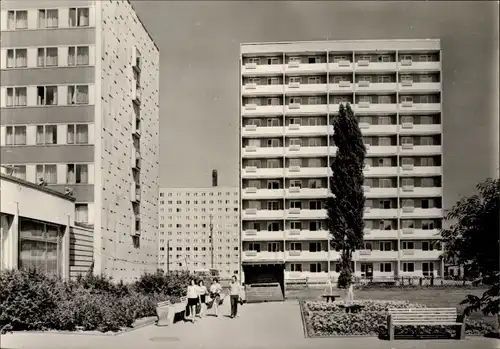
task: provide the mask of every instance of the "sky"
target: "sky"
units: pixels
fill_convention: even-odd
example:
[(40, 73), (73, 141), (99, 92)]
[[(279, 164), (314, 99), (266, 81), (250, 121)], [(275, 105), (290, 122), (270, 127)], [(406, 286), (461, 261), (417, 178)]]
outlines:
[(131, 3), (160, 49), (160, 187), (198, 187), (211, 186), (211, 171), (216, 168), (219, 173), (219, 184), (223, 186), (238, 186), (239, 60), (240, 43), (287, 41), (378, 39), (411, 39), (440, 38), (442, 47), (443, 113), (444, 144), (443, 172), (444, 206), (448, 209), (460, 196), (473, 194), (476, 183), (490, 176), (498, 176), (499, 159), (498, 86), (498, 3), (493, 1), (397, 1), (260, 1), (154, 1), (138, 0)]

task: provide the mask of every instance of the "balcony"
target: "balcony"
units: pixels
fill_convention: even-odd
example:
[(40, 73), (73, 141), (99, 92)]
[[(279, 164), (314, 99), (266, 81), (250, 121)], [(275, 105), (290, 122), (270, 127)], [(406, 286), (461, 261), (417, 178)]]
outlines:
[(401, 235), (400, 238), (403, 239), (409, 239), (414, 240), (423, 239), (421, 240), (428, 239), (441, 239), (441, 237), (439, 229), (429, 229), (423, 230), (425, 229), (406, 228), (402, 228), (400, 231)]
[(413, 260), (439, 260), (442, 253), (442, 251), (438, 250), (427, 251), (415, 249), (411, 249), (413, 250), (401, 250), (400, 253), (400, 258), (402, 261)]
[(428, 219), (437, 218), (443, 218), (443, 210), (439, 208), (434, 208), (426, 209), (415, 207), (402, 207), (400, 211), (400, 218), (404, 219), (419, 218), (423, 219), (428, 218)]
[(282, 136), (284, 132), (284, 128), (282, 126), (272, 127), (258, 127), (255, 125), (247, 125), (243, 127), (241, 133), (243, 137), (251, 138), (272, 137), (277, 137)]
[(375, 208), (365, 207), (364, 218), (367, 219), (394, 219), (398, 217), (398, 209), (395, 208), (391, 209), (387, 209)]
[(397, 67), (397, 63), (395, 62), (378, 62), (361, 61), (361, 60), (355, 63), (355, 67), (356, 73), (369, 72), (393, 72), (395, 71)]
[(133, 202), (140, 202), (141, 200), (141, 190), (140, 185), (134, 182), (131, 184), (130, 195), (130, 200)]
[(398, 195), (398, 188), (396, 187), (387, 188), (371, 187), (366, 187), (365, 185), (364, 189), (366, 198), (384, 198), (397, 197)]
[(398, 230), (387, 230), (375, 229), (365, 228), (364, 231), (364, 240), (394, 240), (398, 239)]
[(376, 135), (377, 136), (389, 135), (393, 135), (397, 134), (398, 130), (398, 126), (396, 125), (373, 125), (364, 123), (360, 123), (359, 126), (364, 136)]
[(134, 169), (140, 169), (141, 167), (141, 154), (136, 149), (132, 149), (131, 162), (131, 167)]
[(390, 251), (368, 250), (359, 250), (354, 252), (353, 256), (356, 261), (386, 261), (397, 260), (398, 258), (398, 251)]
[(285, 269), (285, 279), (287, 280), (291, 280), (298, 279), (303, 280), (307, 278), (310, 281), (322, 280), (326, 281), (328, 278), (328, 273), (325, 271), (321, 272), (299, 271), (286, 271)]
[(133, 103), (137, 105), (140, 105), (141, 103), (141, 86), (138, 84), (133, 82), (132, 85), (132, 95), (131, 93)]
[(274, 199), (282, 199), (284, 195), (285, 191), (284, 189), (264, 189), (250, 188), (250, 187), (242, 190), (242, 199), (251, 200)]
[(321, 73), (326, 73), (327, 69), (327, 64), (325, 63), (314, 63), (312, 64), (296, 62), (288, 62), (290, 63), (285, 66), (285, 73), (287, 74), (300, 73), (304, 74)]
[(302, 126), (298, 124), (292, 124), (287, 127), (285, 127), (285, 131), (287, 136), (325, 136), (329, 134), (333, 133), (333, 126)]
[(247, 104), (242, 107), (242, 114), (244, 117), (261, 116), (268, 116), (283, 115), (283, 105), (266, 105), (262, 106), (254, 104)]
[(281, 64), (269, 65), (260, 65), (253, 63), (247, 63), (242, 66), (242, 74), (243, 76), (250, 75), (269, 75), (282, 74), (283, 72), (283, 65)]
[(397, 151), (398, 147), (396, 146), (384, 146), (374, 145), (376, 146), (368, 145), (364, 145), (367, 146), (367, 156), (382, 156), (393, 155), (397, 155)]
[(269, 263), (276, 262), (283, 262), (284, 258), (284, 253), (282, 252), (262, 252), (252, 251), (246, 250), (248, 251), (243, 251), (241, 258), (242, 258), (242, 262), (271, 262)]
[(315, 252), (291, 250), (286, 252), (286, 260), (289, 261), (327, 261), (328, 259), (328, 252), (326, 251)]
[(288, 188), (286, 191), (286, 198), (290, 199), (295, 198), (299, 199), (300, 198), (304, 199), (308, 198), (312, 199), (317, 198), (325, 198), (329, 196), (330, 194), (329, 190), (326, 188), (319, 188), (315, 189), (311, 188), (307, 188), (291, 187), (293, 188)]
[(398, 167), (394, 166), (392, 167), (388, 167), (376, 166), (376, 167), (368, 165), (365, 165), (363, 172), (365, 177), (396, 176), (397, 176), (398, 172)]
[(402, 165), (400, 168), (400, 174), (403, 176), (427, 176), (442, 175), (442, 167), (438, 166), (422, 166), (406, 165)]
[(310, 157), (327, 156), (328, 152), (328, 147), (324, 146), (313, 147), (307, 146), (294, 145), (290, 145), (290, 146), (286, 148), (285, 153), (286, 156), (295, 157)]
[(439, 197), (443, 195), (442, 188), (440, 187), (401, 187), (400, 189), (400, 193), (399, 193), (401, 197), (424, 197), (426, 198)]
[(361, 81), (356, 84), (356, 89), (355, 87), (356, 92), (372, 92), (376, 93), (391, 92), (395, 92), (397, 89), (397, 84), (395, 83), (374, 83)]
[(440, 145), (420, 145), (406, 144), (402, 144), (400, 147), (400, 155), (403, 156), (414, 156), (419, 155), (423, 156), (428, 155), (441, 155), (442, 153), (442, 146)]
[(275, 157), (279, 157), (283, 156), (284, 151), (284, 147), (262, 147), (250, 146), (246, 146), (246, 147), (242, 149), (242, 154), (244, 158), (250, 158)]
[(353, 63), (349, 61), (345, 60), (340, 61), (331, 63), (328, 64), (328, 70), (332, 73), (351, 72), (353, 71)]
[(402, 60), (402, 61), (398, 63), (398, 70), (399, 70), (407, 72), (421, 72), (436, 71), (440, 71), (441, 69), (441, 62), (416, 62), (408, 60)]
[(329, 232), (325, 230), (314, 231), (306, 230), (290, 229), (286, 231), (286, 239), (289, 240), (296, 240), (300, 241), (305, 240), (327, 240), (329, 237)]
[(342, 81), (338, 83), (330, 83), (328, 86), (328, 91), (331, 93), (341, 94), (344, 93), (349, 94), (353, 93), (354, 89), (354, 84), (349, 81)]
[(284, 172), (284, 168), (260, 168), (249, 166), (245, 167), (242, 171), (242, 177), (245, 178), (270, 178), (283, 177)]
[(136, 47), (133, 47), (131, 51), (131, 64), (133, 69), (136, 73), (140, 74), (142, 68), (142, 64), (141, 55), (139, 51)]
[(384, 114), (389, 113), (396, 113), (397, 111), (397, 104), (395, 103), (374, 103), (364, 102), (360, 102), (354, 105), (354, 112), (358, 114), (367, 114), (380, 113)]
[(244, 209), (242, 216), (243, 221), (244, 220), (272, 220), (279, 219), (277, 220), (283, 219), (284, 215), (284, 211), (282, 210), (272, 210), (260, 209), (256, 209), (246, 208), (248, 209)]
[(325, 209), (316, 210), (304, 209), (295, 209), (291, 208), (287, 210), (285, 210), (285, 218), (288, 219), (326, 219), (327, 215), (327, 213)]
[(282, 231), (259, 231), (251, 229), (247, 229), (242, 232), (242, 239), (245, 241), (279, 241), (284, 239), (284, 232)]
[(324, 104), (312, 104), (308, 105), (304, 104), (293, 103), (285, 106), (285, 113), (288, 115), (298, 115), (321, 114), (327, 114), (328, 112), (328, 105)]
[(439, 103), (421, 103), (405, 102), (401, 102), (399, 106), (399, 110), (401, 114), (410, 113), (414, 114), (425, 113), (436, 113), (441, 112), (441, 104)]
[(437, 92), (441, 91), (441, 83), (439, 82), (417, 82), (407, 81), (403, 81), (398, 84), (399, 91), (404, 93), (405, 92)]
[(264, 96), (283, 95), (283, 85), (260, 85), (253, 83), (248, 83), (242, 86), (242, 96)]
[(285, 86), (285, 93), (288, 95), (298, 95), (319, 94), (325, 94), (327, 91), (327, 84), (308, 84), (294, 83), (290, 83), (286, 85)]
[(329, 260), (332, 261), (336, 261), (340, 260), (341, 254), (340, 252), (334, 250), (330, 250), (329, 253)]
[(441, 134), (441, 124), (418, 124), (408, 123), (404, 123), (399, 126), (399, 131), (401, 135), (426, 135)]
[(285, 177), (294, 178), (301, 178), (305, 177), (308, 178), (312, 178), (325, 177), (331, 175), (331, 169), (327, 167), (307, 167), (294, 166), (285, 169)]

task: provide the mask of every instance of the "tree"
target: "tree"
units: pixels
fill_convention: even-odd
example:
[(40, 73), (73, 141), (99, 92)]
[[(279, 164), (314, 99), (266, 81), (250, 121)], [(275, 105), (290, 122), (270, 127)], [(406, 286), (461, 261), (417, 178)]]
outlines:
[(499, 280), (500, 272), (499, 247), (500, 219), (499, 209), (500, 195), (500, 183), (498, 179), (489, 178), (476, 186), (478, 193), (474, 195), (460, 199), (447, 213), (445, 219), (454, 222), (447, 228), (440, 229), (444, 245), (444, 260), (463, 267), (465, 271), (477, 277), (479, 281), (491, 285), (491, 288), (480, 297), (469, 295), (460, 304), (466, 304), (465, 312), (466, 316), (473, 312), (481, 311), (486, 315), (496, 315), (500, 326), (499, 301)]
[(332, 238), (331, 243), (332, 248), (341, 251), (341, 271), (338, 282), (339, 287), (347, 287), (351, 284), (352, 266), (352, 253), (362, 245), (364, 224), (363, 219), (365, 199), (363, 189), (364, 178), (363, 173), (364, 162), (366, 151), (362, 138), (362, 134), (357, 121), (349, 104), (345, 106), (341, 104), (339, 108), (339, 114), (333, 118), (334, 134), (334, 139), (337, 150), (336, 156), (331, 165), (333, 174), (330, 180), (331, 190), (333, 196), (328, 198), (326, 203), (328, 228)]

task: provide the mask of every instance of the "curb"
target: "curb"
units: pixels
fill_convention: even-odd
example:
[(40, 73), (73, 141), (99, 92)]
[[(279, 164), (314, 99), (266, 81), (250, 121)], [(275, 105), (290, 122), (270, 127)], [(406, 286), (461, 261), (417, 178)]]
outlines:
[(15, 331), (11, 334), (44, 334), (67, 335), (74, 335), (91, 336), (110, 337), (117, 336), (137, 330), (144, 327), (149, 326), (157, 322), (157, 318), (153, 318), (141, 324), (131, 328), (126, 328), (118, 332), (114, 332), (108, 333), (110, 332), (102, 333), (98, 332), (82, 331), (81, 332), (75, 331), (19, 331)]

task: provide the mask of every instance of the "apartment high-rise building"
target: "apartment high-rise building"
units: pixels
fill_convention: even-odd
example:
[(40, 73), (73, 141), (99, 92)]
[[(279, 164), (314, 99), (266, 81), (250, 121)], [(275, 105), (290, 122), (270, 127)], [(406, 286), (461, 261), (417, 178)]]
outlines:
[(76, 222), (92, 228), (94, 232), (94, 254), (75, 254), (71, 262), (71, 273), (88, 272), (88, 266), (93, 264), (94, 272), (113, 276), (116, 280), (132, 281), (143, 272), (157, 270), (158, 246), (159, 108), (159, 50), (138, 17), (129, 1), (38, 0), (34, 1), (1, 1), (0, 21), (2, 41), (0, 65), (1, 88), (0, 92), (1, 122), (1, 163), (15, 166), (14, 175), (26, 180), (39, 183), (74, 196), (76, 200)]
[(240, 49), (241, 129), (242, 261), (245, 279), (249, 282), (276, 278), (284, 271), (284, 278), (336, 278), (339, 274), (339, 252), (331, 248), (324, 204), (330, 192), (331, 163), (336, 153), (332, 122), (341, 104), (350, 103), (357, 116), (367, 150), (364, 190), (366, 198), (364, 247), (353, 255), (356, 275), (365, 277), (400, 276), (441, 276), (443, 272), (439, 231), (442, 220), (442, 119), (441, 48), (439, 40), (362, 40), (242, 44)]
[(183, 270), (217, 269), (222, 277), (228, 277), (239, 273), (240, 260), (239, 249), (240, 244), (239, 213), (239, 189), (235, 187), (210, 187), (208, 188), (160, 188), (159, 215), (160, 228), (159, 245), (159, 262), (160, 268), (166, 271)]

